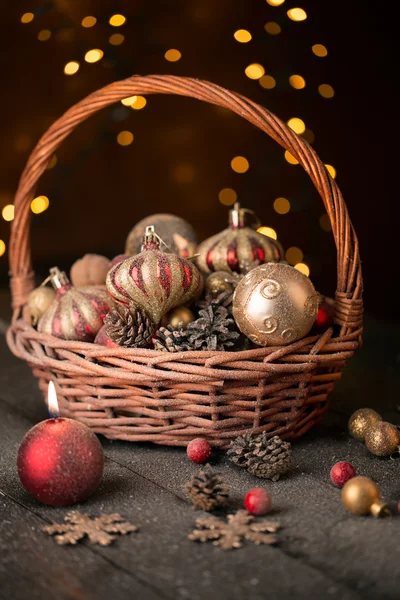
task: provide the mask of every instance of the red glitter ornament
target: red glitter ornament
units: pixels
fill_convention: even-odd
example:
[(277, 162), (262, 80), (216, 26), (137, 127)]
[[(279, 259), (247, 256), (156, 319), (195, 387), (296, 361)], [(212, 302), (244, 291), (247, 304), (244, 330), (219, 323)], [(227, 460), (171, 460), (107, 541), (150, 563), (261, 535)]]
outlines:
[(212, 453), (212, 449), (211, 446), (207, 440), (203, 438), (195, 438), (188, 444), (187, 449), (187, 454), (190, 459), (191, 460), (196, 463), (203, 463), (207, 461), (210, 457)]
[(261, 488), (255, 488), (250, 490), (246, 495), (244, 501), (244, 505), (247, 511), (255, 515), (263, 515), (267, 513), (271, 510), (272, 504), (272, 500), (271, 496), (265, 489)]
[(332, 468), (330, 472), (330, 476), (331, 480), (335, 485), (339, 487), (343, 487), (346, 482), (357, 475), (356, 471), (352, 464), (344, 461), (340, 461), (335, 464)]
[(111, 348), (119, 348), (120, 346), (113, 341), (108, 335), (106, 331), (106, 327), (107, 326), (103, 325), (96, 336), (94, 343), (103, 346)]
[(110, 262), (110, 269), (116, 265), (122, 262), (127, 259), (128, 259), (132, 257), (132, 255), (128, 254), (118, 254), (120, 255), (116, 255)]
[(319, 307), (316, 319), (314, 325), (318, 331), (324, 331), (333, 325), (333, 309), (332, 305), (324, 301), (320, 307)]

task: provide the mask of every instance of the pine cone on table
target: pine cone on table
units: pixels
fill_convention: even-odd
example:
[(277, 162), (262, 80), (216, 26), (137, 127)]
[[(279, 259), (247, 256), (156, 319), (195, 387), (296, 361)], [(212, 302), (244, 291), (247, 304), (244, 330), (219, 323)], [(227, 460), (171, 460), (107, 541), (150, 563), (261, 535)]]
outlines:
[(227, 453), (231, 461), (239, 467), (247, 469), (250, 473), (259, 477), (277, 481), (281, 475), (287, 472), (290, 468), (292, 451), (290, 443), (284, 441), (277, 435), (268, 440), (266, 432), (256, 435), (248, 433), (237, 438), (231, 442)]
[(233, 330), (235, 324), (233, 319), (229, 317), (228, 310), (223, 306), (216, 304), (211, 304), (205, 308), (200, 310), (198, 319), (188, 324), (186, 331), (188, 342), (192, 350), (223, 350), (234, 345), (234, 340), (239, 337), (239, 333)]
[(185, 486), (185, 490), (193, 505), (193, 510), (199, 510), (212, 511), (224, 505), (229, 495), (229, 490), (224, 486), (222, 478), (217, 474), (208, 468), (200, 471), (198, 475), (194, 475), (190, 481)]
[(109, 312), (104, 321), (106, 333), (114, 342), (123, 347), (134, 348), (149, 346), (155, 329), (155, 325), (145, 311), (140, 308), (133, 306), (129, 307), (117, 306)]
[(232, 303), (233, 299), (234, 291), (227, 290), (222, 292), (215, 296), (209, 292), (206, 295), (204, 299), (197, 302), (196, 306), (199, 311), (206, 309), (210, 306), (222, 306), (226, 308), (230, 317), (232, 313)]
[(173, 325), (168, 325), (168, 327), (161, 327), (157, 333), (157, 337), (154, 341), (154, 348), (159, 351), (176, 352), (186, 351), (192, 349), (188, 343), (186, 331), (181, 324), (178, 328), (174, 329)]

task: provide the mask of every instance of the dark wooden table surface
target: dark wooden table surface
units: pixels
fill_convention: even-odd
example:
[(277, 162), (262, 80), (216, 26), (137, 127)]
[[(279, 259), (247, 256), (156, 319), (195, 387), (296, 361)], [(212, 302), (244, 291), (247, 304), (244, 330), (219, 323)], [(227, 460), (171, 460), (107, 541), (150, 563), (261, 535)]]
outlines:
[(377, 520), (371, 517), (355, 517), (346, 512), (340, 501), (340, 492), (329, 483), (329, 469), (337, 460), (350, 460), (361, 474), (371, 476), (380, 484), (383, 497), (394, 506), (400, 498), (400, 460), (379, 459), (368, 454), (364, 446), (349, 438), (346, 432), (346, 420), (353, 409), (363, 406), (377, 407), (387, 419), (399, 422), (400, 387), (398, 342), (400, 330), (398, 326), (367, 320), (364, 347), (349, 364), (342, 381), (337, 385), (325, 423), (294, 445), (293, 471), (276, 483), (264, 482), (230, 465), (222, 454), (213, 461), (231, 489), (233, 507), (240, 507), (245, 491), (252, 487), (264, 486), (270, 490), (274, 503), (273, 517), (282, 521), (279, 547), (247, 545), (241, 549), (225, 553), (209, 544), (197, 544), (187, 539), (196, 515), (186, 501), (182, 486), (199, 469), (186, 458), (184, 450), (102, 440), (106, 458), (104, 481), (96, 494), (77, 509), (92, 514), (118, 512), (140, 528), (140, 532), (121, 537), (110, 547), (90, 546), (86, 541), (75, 547), (60, 547), (40, 529), (47, 524), (61, 521), (69, 509), (46, 507), (35, 502), (21, 487), (16, 470), (16, 455), (21, 438), (31, 426), (46, 417), (46, 411), (28, 367), (9, 353), (4, 337), (6, 314), (0, 324), (0, 596), (5, 599), (69, 599), (73, 600), (138, 598), (143, 599), (275, 599), (311, 599), (338, 598), (342, 600), (369, 599), (398, 599), (400, 595), (399, 539), (400, 517)]

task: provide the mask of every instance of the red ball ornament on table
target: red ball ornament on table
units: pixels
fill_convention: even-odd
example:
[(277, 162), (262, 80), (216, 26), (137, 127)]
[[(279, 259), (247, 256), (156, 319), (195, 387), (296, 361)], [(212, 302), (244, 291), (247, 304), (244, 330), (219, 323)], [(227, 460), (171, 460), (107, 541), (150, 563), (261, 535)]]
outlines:
[(271, 496), (265, 489), (261, 488), (255, 488), (250, 490), (246, 495), (244, 501), (244, 505), (247, 511), (252, 514), (259, 516), (270, 512), (272, 505), (272, 500)]
[(357, 475), (356, 471), (352, 464), (344, 461), (340, 461), (335, 464), (332, 468), (330, 472), (330, 478), (332, 482), (338, 487), (343, 487), (346, 482)]
[(190, 459), (194, 462), (199, 464), (204, 463), (211, 457), (212, 451), (212, 447), (206, 439), (202, 438), (195, 438), (188, 444), (187, 449), (187, 454)]
[[(102, 447), (96, 435), (85, 425), (75, 420), (57, 417), (48, 419), (37, 424), (26, 434), (19, 448), (17, 463), (19, 477), (24, 488), (38, 501), (44, 504), (55, 506), (65, 506), (84, 501), (95, 491), (101, 482), (104, 466), (104, 456)], [(49, 387), (49, 395), (56, 392), (51, 388), (52, 382)]]

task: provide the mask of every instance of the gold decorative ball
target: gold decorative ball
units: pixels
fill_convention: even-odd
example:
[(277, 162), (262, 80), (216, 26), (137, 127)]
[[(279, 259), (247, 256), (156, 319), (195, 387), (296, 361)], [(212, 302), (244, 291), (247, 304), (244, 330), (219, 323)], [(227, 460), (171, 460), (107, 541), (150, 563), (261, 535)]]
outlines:
[(353, 514), (358, 515), (365, 515), (370, 513), (372, 505), (380, 501), (380, 493), (378, 485), (369, 478), (362, 476), (356, 476), (347, 481), (342, 490), (341, 496), (343, 505)]
[(234, 291), (234, 286), (230, 279), (229, 273), (222, 271), (216, 271), (207, 277), (205, 284), (206, 291), (213, 295), (217, 295), (223, 292), (228, 291)]
[(387, 422), (381, 421), (372, 425), (367, 431), (365, 437), (365, 442), (368, 449), (371, 453), (377, 456), (390, 456), (399, 449), (400, 443), (400, 433), (398, 428), (394, 425)]
[(365, 441), (365, 436), (369, 428), (379, 422), (382, 421), (382, 417), (375, 410), (367, 408), (363, 408), (354, 412), (351, 416), (349, 420), (348, 426), (349, 432), (352, 437), (358, 441), (363, 442)]
[(49, 287), (41, 286), (32, 291), (29, 295), (28, 300), (28, 309), (32, 319), (32, 322), (35, 326), (42, 315), (43, 315), (52, 303), (55, 297), (56, 293), (54, 289)]
[(262, 346), (281, 345), (289, 344), (304, 337), (311, 329), (315, 321), (318, 310), (318, 296), (309, 278), (289, 265), (281, 263), (268, 263), (253, 269), (241, 280), (236, 289), (233, 299), (233, 315), (240, 330), (255, 343)]
[(185, 329), (189, 323), (195, 320), (195, 317), (193, 313), (188, 307), (180, 306), (170, 311), (165, 315), (163, 317), (161, 323), (161, 327), (166, 327), (170, 324), (174, 329), (179, 327), (179, 323), (182, 323)]

